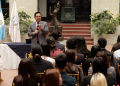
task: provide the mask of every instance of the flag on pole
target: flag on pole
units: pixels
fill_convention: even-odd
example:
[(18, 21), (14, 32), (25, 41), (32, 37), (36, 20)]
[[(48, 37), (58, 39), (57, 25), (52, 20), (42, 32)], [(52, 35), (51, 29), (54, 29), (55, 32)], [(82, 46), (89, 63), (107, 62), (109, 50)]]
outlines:
[(5, 36), (5, 27), (3, 15), (1, 7), (1, 0), (0, 1), (0, 42), (1, 44), (4, 40)]
[(11, 41), (14, 42), (21, 42), (21, 38), (19, 26), (19, 19), (17, 10), (16, 1), (14, 0), (13, 7), (10, 20), (9, 32), (10, 38), (11, 36)]

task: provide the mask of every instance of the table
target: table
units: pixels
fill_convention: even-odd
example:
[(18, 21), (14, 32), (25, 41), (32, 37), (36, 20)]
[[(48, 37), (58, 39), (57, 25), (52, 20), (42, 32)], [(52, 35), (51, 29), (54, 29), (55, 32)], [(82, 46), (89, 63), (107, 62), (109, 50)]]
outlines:
[(28, 57), (29, 53), (30, 55), (31, 49), (31, 44), (27, 44), (24, 42), (13, 42), (11, 43), (4, 43), (2, 44), (7, 44), (20, 58), (23, 58)]

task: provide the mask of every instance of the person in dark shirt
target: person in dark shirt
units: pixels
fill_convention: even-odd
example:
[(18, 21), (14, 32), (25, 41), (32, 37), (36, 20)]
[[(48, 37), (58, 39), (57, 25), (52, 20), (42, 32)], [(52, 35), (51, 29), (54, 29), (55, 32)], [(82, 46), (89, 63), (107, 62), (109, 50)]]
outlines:
[[(108, 75), (107, 74), (107, 67), (106, 63), (102, 57), (99, 57), (95, 58), (92, 65), (93, 65), (93, 69), (92, 67), (93, 71), (93, 75), (94, 74), (98, 72), (100, 72), (104, 74), (106, 78), (108, 86), (113, 86), (113, 85), (117, 86), (116, 80), (114, 76)], [(85, 86), (90, 85), (90, 82), (92, 75), (88, 76), (86, 76), (83, 80), (80, 86)]]
[(60, 36), (60, 33), (56, 30), (54, 30), (51, 34), (51, 35), (55, 40), (55, 42), (56, 48), (60, 49), (65, 52), (65, 45), (60, 43), (57, 41)]
[(62, 80), (62, 86), (76, 86), (74, 85), (78, 83), (77, 82), (76, 78), (73, 77), (68, 75), (66, 71), (66, 67), (68, 63), (67, 62), (67, 56), (63, 53), (61, 53), (57, 55), (56, 58), (56, 65), (58, 69), (60, 72)]
[(32, 62), (34, 66), (37, 73), (43, 72), (48, 69), (53, 68), (53, 67), (52, 63), (41, 58), (42, 53), (42, 49), (40, 45), (38, 44), (34, 44), (36, 45), (32, 45), (32, 51), (33, 59), (31, 59)]
[(42, 81), (40, 77), (39, 78), (39, 74), (38, 76), (37, 74), (34, 67), (32, 63), (29, 59), (25, 58), (23, 59), (22, 59), (19, 65), (18, 70), (18, 75), (14, 77), (13, 82), (15, 85), (16, 86), (37, 86), (38, 83), (42, 84)]

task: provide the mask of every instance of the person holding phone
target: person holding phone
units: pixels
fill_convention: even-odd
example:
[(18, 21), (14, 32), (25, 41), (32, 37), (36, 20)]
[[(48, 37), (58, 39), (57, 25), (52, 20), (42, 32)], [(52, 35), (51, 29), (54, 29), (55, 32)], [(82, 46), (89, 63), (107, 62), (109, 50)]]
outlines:
[(34, 17), (36, 21), (36, 22), (31, 23), (29, 27), (28, 34), (28, 36), (32, 36), (31, 44), (41, 44), (45, 42), (46, 40), (46, 35), (48, 34), (49, 30), (48, 29), (47, 22), (41, 21), (42, 17), (40, 12), (36, 12), (34, 15)]

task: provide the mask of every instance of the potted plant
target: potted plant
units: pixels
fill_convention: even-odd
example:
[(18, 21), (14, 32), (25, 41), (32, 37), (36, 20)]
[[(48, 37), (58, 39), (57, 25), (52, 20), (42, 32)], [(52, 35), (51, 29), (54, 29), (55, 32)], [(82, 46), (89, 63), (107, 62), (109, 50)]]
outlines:
[[(116, 28), (118, 25), (119, 24), (117, 19), (113, 18), (112, 16), (113, 14), (109, 12), (111, 11), (106, 10), (102, 11), (101, 13), (97, 13), (90, 15), (91, 17), (90, 16), (91, 20), (91, 26), (92, 30), (90, 31), (94, 31), (94, 44), (97, 44), (97, 40), (101, 37), (107, 38), (106, 39), (108, 42), (108, 44), (114, 44), (116, 41), (117, 40), (116, 36), (117, 38), (116, 31), (117, 29)], [(115, 40), (116, 38), (116, 40), (112, 41), (111, 40), (110, 36), (111, 38), (112, 36), (112, 40), (114, 38)]]

